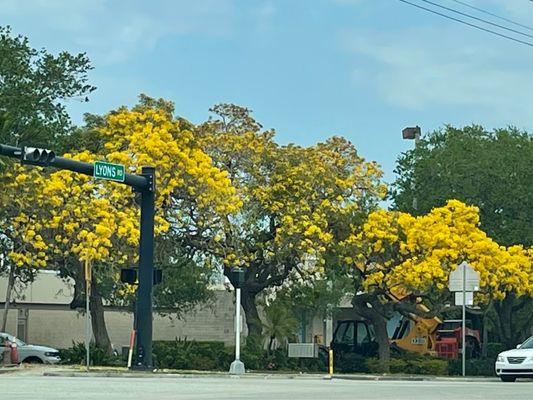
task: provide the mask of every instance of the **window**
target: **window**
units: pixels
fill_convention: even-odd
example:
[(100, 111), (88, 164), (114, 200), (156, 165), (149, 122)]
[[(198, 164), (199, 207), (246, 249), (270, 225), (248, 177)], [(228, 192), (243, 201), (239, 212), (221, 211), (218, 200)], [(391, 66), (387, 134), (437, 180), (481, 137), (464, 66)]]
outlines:
[(525, 341), (520, 347), (520, 349), (533, 349), (533, 337), (531, 337)]
[(345, 322), (341, 324), (337, 330), (335, 340), (337, 343), (348, 344), (353, 344), (354, 340), (354, 323), (352, 322)]
[(358, 323), (357, 334), (357, 344), (364, 344), (369, 343), (372, 341), (371, 340), (367, 327), (364, 323), (360, 323), (359, 325)]

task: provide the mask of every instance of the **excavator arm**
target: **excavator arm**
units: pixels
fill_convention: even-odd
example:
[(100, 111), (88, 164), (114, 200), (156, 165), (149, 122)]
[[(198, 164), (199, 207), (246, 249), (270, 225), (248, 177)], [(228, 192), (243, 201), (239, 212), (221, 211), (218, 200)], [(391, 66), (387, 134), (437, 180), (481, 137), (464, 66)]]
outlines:
[[(421, 317), (415, 313), (407, 313), (400, 321), (391, 338), (391, 343), (402, 349), (422, 353), (436, 355), (436, 336), (437, 330), (442, 321), (438, 317), (428, 318)], [(390, 292), (388, 296), (391, 301), (396, 302), (400, 302), (410, 295), (407, 291), (397, 288)], [(425, 305), (418, 303), (415, 307), (422, 313), (427, 313), (430, 311)]]

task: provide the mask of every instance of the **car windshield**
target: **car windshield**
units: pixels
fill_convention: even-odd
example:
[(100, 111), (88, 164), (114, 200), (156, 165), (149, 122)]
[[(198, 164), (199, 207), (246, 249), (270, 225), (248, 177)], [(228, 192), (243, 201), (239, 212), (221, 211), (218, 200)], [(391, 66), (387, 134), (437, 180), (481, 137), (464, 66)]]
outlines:
[(523, 343), (520, 347), (520, 349), (533, 349), (533, 336), (532, 336)]
[(5, 335), (4, 333), (4, 337), (8, 339), (11, 342), (16, 342), (17, 346), (25, 346), (26, 344), (26, 343), (18, 339), (11, 335)]

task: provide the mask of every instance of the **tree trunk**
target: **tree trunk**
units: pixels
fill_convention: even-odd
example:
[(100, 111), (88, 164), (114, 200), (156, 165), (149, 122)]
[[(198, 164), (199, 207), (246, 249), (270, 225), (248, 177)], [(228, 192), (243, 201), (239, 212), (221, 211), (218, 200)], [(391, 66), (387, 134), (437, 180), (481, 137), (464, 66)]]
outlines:
[(489, 313), (491, 309), (492, 305), (492, 301), (491, 300), (486, 308), (483, 313), (482, 326), (481, 351), (481, 355), (483, 358), (487, 357), (488, 351), (488, 336), (490, 319), (489, 317)]
[(15, 279), (15, 267), (12, 265), (10, 265), (10, 270), (8, 278), (8, 284), (6, 289), (6, 293), (2, 323), (0, 328), (0, 332), (6, 332), (7, 321), (11, 300), (12, 293)]
[[(378, 346), (378, 353), (381, 366), (382, 372), (390, 372), (390, 346), (387, 328), (387, 320), (384, 306), (379, 300), (372, 296), (366, 295), (356, 295), (352, 300), (352, 305), (360, 316), (371, 323), (374, 329)], [(373, 308), (368, 307), (369, 303)]]
[(273, 349), (274, 342), (275, 338), (275, 336), (271, 335), (270, 338), (268, 348), (268, 354), (270, 355)]
[(382, 316), (376, 313), (375, 318), (372, 318), (371, 322), (374, 328), (376, 336), (376, 340), (378, 344), (379, 359), (381, 366), (383, 372), (389, 372), (390, 368), (390, 346), (388, 334), (387, 329), (387, 323), (386, 319)]
[(255, 300), (257, 294), (247, 291), (246, 288), (242, 288), (241, 300), (241, 304), (243, 308), (245, 314), (248, 331), (248, 336), (255, 335), (260, 336), (262, 333), (262, 324), (259, 315)]
[(104, 310), (102, 298), (93, 278), (90, 297), (90, 304), (91, 324), (96, 346), (105, 350), (106, 354), (111, 355), (112, 353), (112, 349), (104, 317)]
[(494, 306), (496, 311), (498, 321), (498, 333), (500, 338), (500, 342), (504, 344), (506, 348), (510, 348), (514, 347), (517, 343), (515, 338), (516, 334), (513, 334), (513, 323), (512, 308), (515, 300), (515, 296), (509, 293), (503, 300), (495, 302)]

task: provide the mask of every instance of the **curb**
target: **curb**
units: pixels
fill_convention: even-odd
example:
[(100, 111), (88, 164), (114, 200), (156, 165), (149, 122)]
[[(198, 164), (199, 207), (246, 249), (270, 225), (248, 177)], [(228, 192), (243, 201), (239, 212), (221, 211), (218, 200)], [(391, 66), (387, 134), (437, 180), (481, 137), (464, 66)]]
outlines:
[(89, 372), (60, 370), (58, 371), (43, 371), (42, 376), (49, 377), (80, 378), (88, 378), (92, 377), (105, 378), (135, 378), (152, 379), (156, 378), (161, 379), (197, 379), (201, 378), (230, 379), (296, 380), (332, 380), (375, 381), (397, 381), (420, 382), (426, 381), (441, 382), (495, 382), (500, 381), (495, 377), (446, 377), (432, 376), (410, 375), (399, 376), (395, 375), (347, 375), (339, 374), (335, 375), (309, 374), (263, 374), (251, 372), (243, 375), (231, 375), (227, 373), (197, 373), (193, 372), (187, 373), (157, 372), (141, 372), (99, 371)]
[(333, 378), (328, 375), (312, 375), (296, 374), (292, 375), (278, 374), (265, 374), (247, 373), (243, 375), (231, 375), (228, 373), (221, 373), (217, 374), (209, 373), (172, 373), (156, 372), (152, 373), (142, 372), (95, 372), (61, 371), (44, 371), (41, 376), (50, 377), (77, 377), (88, 378), (92, 377), (111, 378), (138, 378), (151, 379), (155, 378), (172, 379), (192, 379), (207, 378), (230, 379), (256, 379), (273, 380), (278, 379), (293, 380), (300, 379), (298, 380), (313, 379), (330, 380)]
[(410, 376), (380, 375), (375, 376), (369, 375), (370, 376), (362, 375), (333, 375), (332, 379), (344, 380), (367, 381), (409, 381), (420, 382), (424, 381), (443, 382), (499, 382), (499, 379), (495, 377), (450, 377), (428, 376), (420, 376), (414, 375)]
[(17, 366), (12, 366), (14, 367), (0, 368), (0, 374), (7, 374), (17, 372), (21, 371), (19, 370), (21, 369)]

